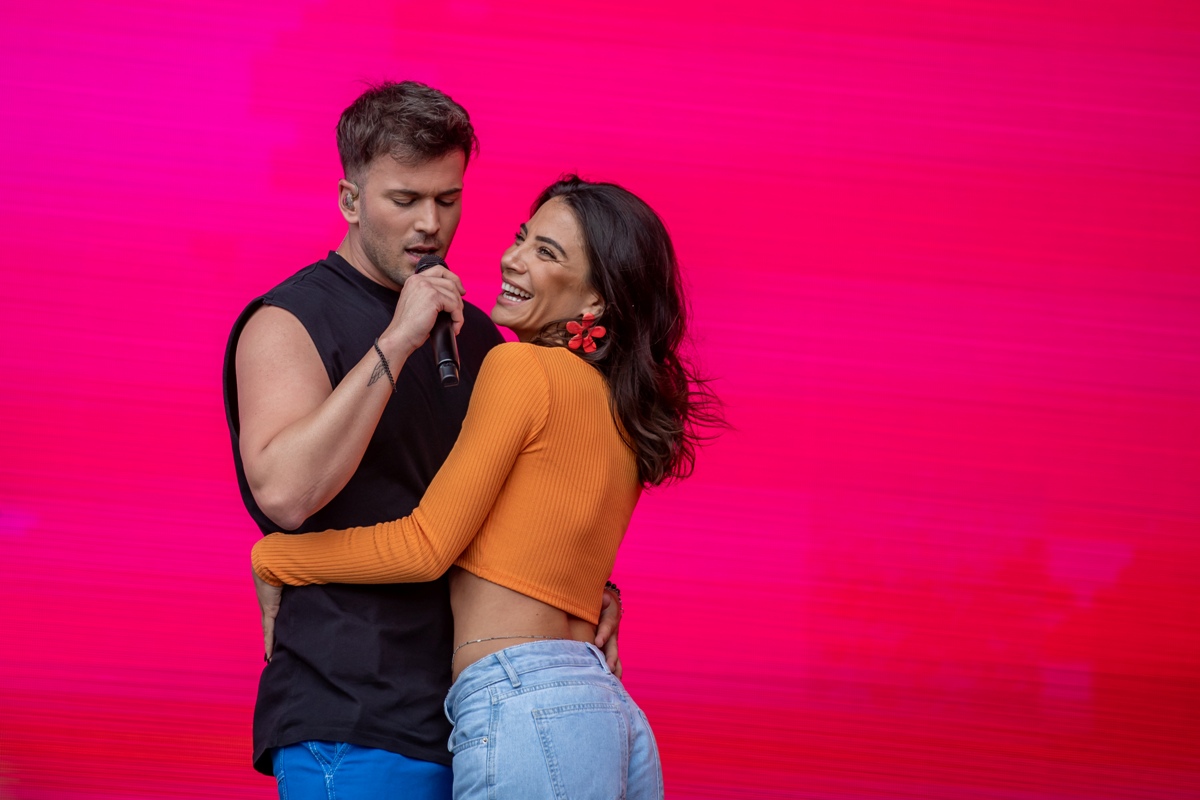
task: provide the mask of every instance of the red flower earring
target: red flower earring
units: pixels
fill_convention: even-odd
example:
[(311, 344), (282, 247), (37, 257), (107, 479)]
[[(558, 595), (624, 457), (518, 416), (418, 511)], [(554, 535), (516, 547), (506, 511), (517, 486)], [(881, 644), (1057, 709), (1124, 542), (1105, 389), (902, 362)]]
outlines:
[(566, 330), (575, 336), (568, 341), (568, 347), (573, 350), (583, 349), (584, 353), (593, 353), (597, 348), (593, 338), (602, 338), (606, 333), (606, 328), (595, 324), (595, 316), (589, 312), (582, 315), (582, 323), (571, 321), (566, 322)]

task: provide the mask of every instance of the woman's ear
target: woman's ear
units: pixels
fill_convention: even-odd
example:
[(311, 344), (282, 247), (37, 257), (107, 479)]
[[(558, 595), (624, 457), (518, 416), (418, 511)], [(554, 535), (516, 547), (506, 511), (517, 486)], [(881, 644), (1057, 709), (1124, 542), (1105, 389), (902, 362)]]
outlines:
[(590, 313), (597, 318), (601, 317), (605, 309), (605, 305), (603, 299), (598, 293), (593, 291), (589, 293), (586, 299), (586, 305), (584, 306), (583, 313)]

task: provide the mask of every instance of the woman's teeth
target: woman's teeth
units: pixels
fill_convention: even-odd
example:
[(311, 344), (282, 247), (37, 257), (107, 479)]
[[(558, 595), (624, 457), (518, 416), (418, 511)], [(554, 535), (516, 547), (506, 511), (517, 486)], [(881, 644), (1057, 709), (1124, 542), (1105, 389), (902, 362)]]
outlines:
[(515, 301), (522, 301), (531, 299), (532, 295), (506, 282), (502, 282), (502, 293), (509, 299)]

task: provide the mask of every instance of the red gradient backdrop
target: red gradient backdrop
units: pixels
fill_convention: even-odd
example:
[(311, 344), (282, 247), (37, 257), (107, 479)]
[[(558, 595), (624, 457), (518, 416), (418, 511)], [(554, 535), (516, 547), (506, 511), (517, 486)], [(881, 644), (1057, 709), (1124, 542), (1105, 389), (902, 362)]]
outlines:
[(645, 496), (617, 565), (630, 610), (621, 636), (628, 684), (656, 725), (671, 798), (1098, 800), (1200, 797), (1200, 6), (1190, 2), (933, 0), (758, 3), (266, 2), (6, 4), (0, 82), (0, 798), (272, 797), (273, 782), (250, 771), (249, 726), (261, 655), (247, 553), (257, 535), (237, 497), (218, 387), (226, 332), (246, 301), (337, 245), (335, 118), (370, 79), (416, 78), (445, 89), (472, 112), (484, 149), (468, 171), (465, 218), (449, 259), (485, 309), (498, 289), (498, 257), (537, 191), (564, 170), (623, 183), (658, 208), (675, 236), (692, 294), (698, 349), (736, 428), (704, 451), (693, 480)]

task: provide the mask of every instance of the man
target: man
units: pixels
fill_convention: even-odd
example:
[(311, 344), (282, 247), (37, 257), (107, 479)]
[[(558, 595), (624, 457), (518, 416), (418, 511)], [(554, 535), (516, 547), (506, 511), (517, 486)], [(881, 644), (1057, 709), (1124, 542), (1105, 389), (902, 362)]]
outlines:
[[(345, 176), (338, 184), (338, 206), (349, 227), (338, 249), (251, 303), (235, 324), (225, 356), (225, 400), (239, 482), (248, 510), (262, 529), (301, 532), (373, 524), (412, 512), (456, 439), (482, 359), (502, 338), (483, 312), (463, 301), (460, 279), (440, 266), (415, 276), (416, 264), (425, 253), (446, 254), (460, 220), (465, 167), (478, 146), (467, 112), (442, 93), (421, 84), (406, 82), (372, 87), (344, 111), (336, 133)], [(259, 771), (276, 774), (282, 798), (449, 798), (451, 781), (443, 700), (448, 688), (452, 632), (446, 577), (432, 583), (382, 586), (329, 585), (286, 588), (275, 620), (273, 652), (267, 631), (268, 663), (262, 674), (254, 721), (254, 764)], [(459, 337), (460, 385), (442, 387), (428, 336), (438, 312), (449, 312)], [(619, 604), (608, 596), (599, 638), (614, 662)]]

